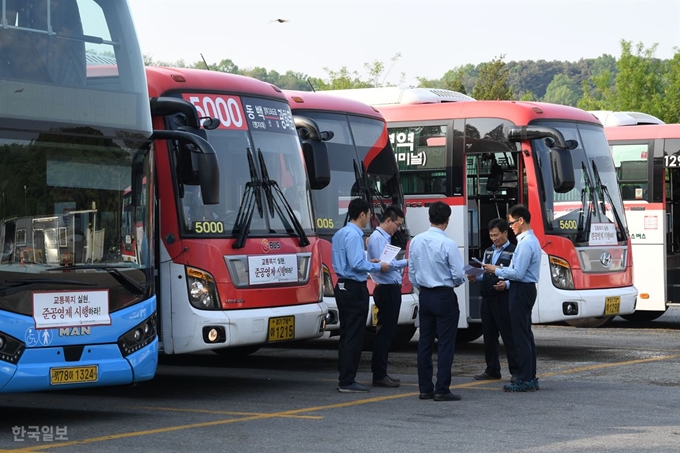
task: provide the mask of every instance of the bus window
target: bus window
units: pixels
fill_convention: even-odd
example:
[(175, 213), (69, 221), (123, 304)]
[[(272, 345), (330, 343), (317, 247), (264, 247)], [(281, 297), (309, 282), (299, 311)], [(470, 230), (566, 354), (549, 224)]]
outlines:
[(626, 201), (637, 200), (649, 201), (648, 180), (648, 168), (649, 144), (627, 144), (625, 145), (612, 145), (611, 149), (618, 179), (619, 179), (622, 199)]
[(446, 145), (447, 125), (434, 125), (402, 128), (389, 128), (389, 137), (393, 147), (398, 167), (401, 173), (402, 188), (405, 195), (433, 194), (445, 196), (449, 195), (447, 180), (447, 156)]

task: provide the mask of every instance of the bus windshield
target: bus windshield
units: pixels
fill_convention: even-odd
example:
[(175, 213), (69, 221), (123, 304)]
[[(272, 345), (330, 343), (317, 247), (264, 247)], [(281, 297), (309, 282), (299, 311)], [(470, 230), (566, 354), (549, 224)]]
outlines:
[(132, 21), (124, 0), (0, 0), (0, 31), (0, 92), (7, 93), (0, 104), (0, 117), (15, 120), (39, 120), (57, 124), (89, 125), (94, 129), (84, 129), (83, 133), (92, 133), (96, 129), (112, 128), (138, 132), (148, 137), (151, 132), (147, 90), (142, 63)]
[[(385, 124), (377, 119), (341, 114), (320, 113), (313, 111), (296, 111), (296, 113), (312, 118), (321, 130), (334, 132), (333, 138), (325, 142), (328, 148), (331, 168), (331, 183), (323, 189), (313, 191), (314, 206), (317, 228), (322, 232), (330, 233), (343, 227), (346, 221), (347, 207), (351, 199), (357, 197), (370, 197), (376, 214), (380, 215), (384, 207), (393, 204), (403, 205), (403, 196), (400, 188), (399, 175), (393, 151), (386, 135)], [(367, 231), (376, 226), (368, 224)]]
[(583, 245), (599, 245), (625, 242), (627, 238), (627, 229), (624, 212), (616, 177), (616, 171), (602, 127), (594, 125), (555, 121), (542, 121), (536, 123), (558, 129), (564, 136), (565, 140), (576, 140), (578, 146), (571, 151), (575, 174), (575, 187), (567, 193), (558, 193), (554, 191), (552, 178), (545, 175), (552, 175), (550, 164), (549, 149), (544, 140), (536, 140), (532, 141), (542, 172), (539, 183), (543, 185), (545, 197), (543, 205), (545, 220), (546, 232), (569, 237), (574, 242)]
[[(0, 141), (0, 178), (2, 223), (0, 230), (0, 239), (3, 249), (0, 267), (0, 309), (31, 316), (33, 307), (31, 292), (61, 287), (91, 287), (97, 290), (108, 290), (111, 313), (149, 297), (153, 290), (153, 283), (150, 218), (151, 214), (148, 190), (141, 185), (143, 179), (151, 180), (149, 143), (100, 138), (96, 139), (55, 134), (6, 133)], [(120, 249), (126, 224), (122, 216), (125, 190), (132, 186), (136, 189), (135, 205), (128, 208), (135, 211), (138, 259), (133, 262), (124, 259)], [(131, 182), (136, 178), (140, 183)]]
[[(199, 185), (182, 185), (180, 192), (180, 209), (184, 236), (234, 237), (241, 227), (236, 220), (248, 214), (246, 203), (249, 190), (253, 194), (252, 217), (248, 236), (296, 235), (288, 206), (305, 232), (312, 232), (312, 217), (310, 192), (300, 146), (289, 106), (284, 102), (254, 98), (219, 95), (183, 95), (187, 99), (200, 104), (211, 116), (220, 119), (220, 125), (216, 130), (207, 131), (208, 140), (216, 151), (220, 167), (221, 183), (220, 203), (216, 205), (203, 205)], [(262, 121), (245, 121), (245, 114), (260, 117)], [(248, 124), (257, 124), (258, 130), (249, 130)], [(279, 188), (284, 201), (273, 193)]]

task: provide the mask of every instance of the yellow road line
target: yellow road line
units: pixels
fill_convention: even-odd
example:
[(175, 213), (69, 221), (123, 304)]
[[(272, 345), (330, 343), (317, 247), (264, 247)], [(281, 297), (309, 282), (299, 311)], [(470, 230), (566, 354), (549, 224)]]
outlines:
[[(189, 429), (215, 426), (280, 417), (290, 417), (300, 414), (361, 405), (417, 396), (418, 392), (405, 393), (381, 396), (320, 406), (309, 407), (273, 413), (250, 415), (244, 417), (159, 428), (154, 429), (115, 434), (52, 444), (46, 444), (16, 449), (0, 450), (0, 452), (29, 453), (34, 453), (49, 449), (94, 443), (98, 442), (165, 433)], [(558, 375), (575, 373), (605, 368), (631, 365), (675, 359), (680, 358), (680, 354), (649, 358), (580, 367), (558, 372), (541, 374), (540, 377), (546, 377)], [(469, 388), (488, 384), (488, 381), (473, 381), (452, 386), (451, 389)], [(167, 408), (164, 410), (177, 410), (179, 409)], [(203, 410), (195, 410), (196, 413)]]
[(644, 359), (639, 359), (621, 362), (610, 363), (586, 366), (565, 370), (559, 372), (543, 373), (538, 377), (548, 377), (558, 375), (568, 374), (594, 370), (599, 369), (632, 365), (643, 363), (662, 361), (680, 358), (680, 353), (675, 355), (669, 355)]
[[(195, 413), (201, 413), (221, 415), (248, 416), (260, 416), (264, 415), (268, 416), (272, 414), (264, 413), (240, 412), (226, 411), (195, 409), (189, 409), (165, 407), (143, 406), (125, 406), (134, 409), (156, 411), (182, 412)], [(322, 416), (300, 416), (290, 415), (281, 417), (318, 420), (325, 418)]]

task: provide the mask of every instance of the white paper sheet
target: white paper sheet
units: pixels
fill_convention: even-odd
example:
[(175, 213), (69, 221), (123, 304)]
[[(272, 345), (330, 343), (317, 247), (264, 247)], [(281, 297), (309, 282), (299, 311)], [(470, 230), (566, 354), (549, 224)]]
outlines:
[(380, 259), (381, 262), (391, 263), (395, 258), (402, 248), (387, 244), (382, 252)]

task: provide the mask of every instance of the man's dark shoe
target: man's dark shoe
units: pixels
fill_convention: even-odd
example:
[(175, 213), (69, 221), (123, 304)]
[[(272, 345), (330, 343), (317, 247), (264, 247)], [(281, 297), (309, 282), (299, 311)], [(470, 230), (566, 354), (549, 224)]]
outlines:
[(349, 385), (339, 386), (338, 385), (337, 390), (342, 393), (363, 393), (368, 392), (371, 390), (369, 388), (359, 383), (355, 382)]
[(533, 380), (526, 382), (518, 379), (513, 384), (507, 384), (503, 387), (505, 392), (534, 392), (535, 388), (533, 384)]
[(514, 384), (516, 382), (517, 378), (517, 376), (516, 375), (512, 375), (510, 381), (510, 382)]
[(475, 380), (500, 380), (501, 378), (500, 376), (496, 377), (491, 375), (486, 372), (483, 372), (483, 373), (476, 375), (473, 376)]
[(532, 379), (531, 383), (532, 383), (535, 390), (540, 390), (538, 379), (536, 377)]
[(401, 383), (400, 378), (395, 377), (387, 375), (387, 379), (388, 378), (392, 381), (397, 383)]
[(401, 382), (397, 382), (392, 379), (388, 376), (383, 377), (385, 378), (379, 379), (374, 379), (372, 383), (373, 387), (388, 387), (392, 388), (399, 387)]
[(460, 395), (454, 394), (450, 392), (446, 394), (434, 394), (434, 401), (458, 401), (462, 399)]
[(420, 393), (419, 398), (420, 399), (424, 400), (427, 399), (433, 399), (434, 397), (434, 392), (430, 392), (428, 393)]

